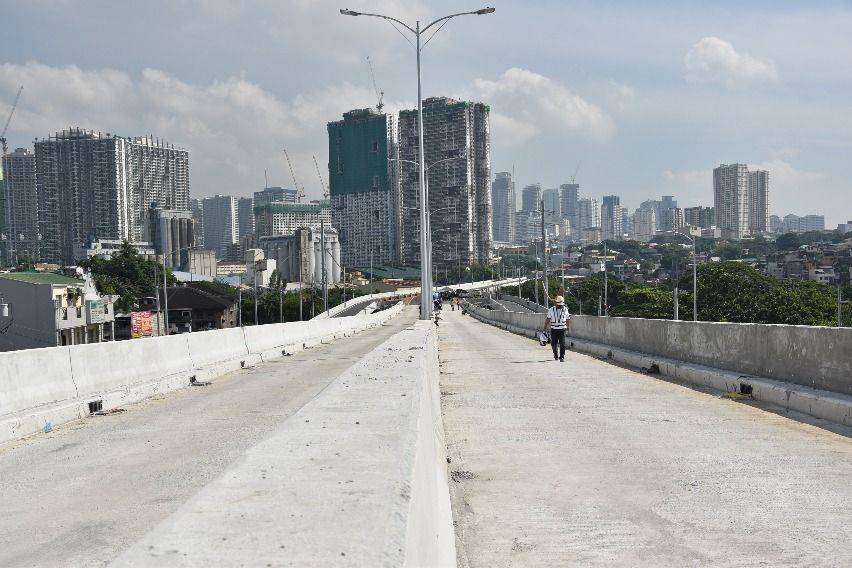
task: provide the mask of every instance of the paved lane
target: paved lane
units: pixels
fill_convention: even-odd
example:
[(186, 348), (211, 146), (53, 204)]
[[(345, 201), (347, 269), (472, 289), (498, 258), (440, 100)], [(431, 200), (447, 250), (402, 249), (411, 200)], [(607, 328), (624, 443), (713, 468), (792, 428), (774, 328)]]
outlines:
[(365, 354), (416, 319), (416, 310), (408, 309), (382, 327), (220, 378), (210, 386), (184, 389), (128, 407), (123, 414), (90, 418), (59, 427), (51, 433), (0, 447), (0, 567), (35, 566), (42, 567), (103, 566), (176, 510), (179, 506), (326, 387), (331, 381)]
[(565, 363), (553, 362), (548, 348), (451, 311), (441, 323), (442, 399), (448, 443), (460, 566), (485, 567), (515, 566), (852, 566), (852, 439), (755, 408), (613, 366), (591, 357), (570, 353)]

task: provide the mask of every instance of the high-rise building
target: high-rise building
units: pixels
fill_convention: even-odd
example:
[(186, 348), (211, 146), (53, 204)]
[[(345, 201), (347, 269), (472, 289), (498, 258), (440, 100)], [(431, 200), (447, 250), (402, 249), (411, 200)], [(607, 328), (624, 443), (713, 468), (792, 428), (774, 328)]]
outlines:
[(6, 186), (2, 171), (2, 163), (0, 163), (0, 266), (5, 266), (9, 264), (8, 251), (10, 235), (7, 230), (7, 219), (6, 214), (7, 212), (5, 204), (6, 198)]
[(714, 209), (711, 207), (695, 206), (697, 207), (684, 208), (683, 211), (685, 225), (702, 228), (710, 228), (714, 223)]
[(34, 261), (39, 259), (39, 248), (38, 203), (36, 189), (35, 155), (22, 147), (13, 152), (2, 157), (2, 177), (5, 188), (3, 199), (5, 208), (3, 224), (6, 229), (2, 231), (8, 252), (8, 262), (16, 262), (24, 256)]
[(130, 201), (131, 241), (136, 242), (143, 241), (149, 222), (148, 215), (152, 206), (173, 211), (189, 211), (189, 198), (190, 188), (188, 151), (177, 148), (151, 135), (129, 139), (128, 153), (130, 164), (128, 180)]
[(579, 189), (579, 184), (573, 183), (568, 184), (562, 184), (560, 187), (560, 196), (562, 216), (570, 222), (571, 232), (568, 236), (572, 236), (579, 224), (578, 211)]
[(537, 183), (525, 186), (522, 191), (522, 206), (521, 210), (525, 212), (530, 212), (539, 211), (542, 198), (542, 192), (541, 185)]
[(783, 222), (782, 222), (781, 218), (777, 215), (770, 215), (770, 232), (777, 233), (781, 232)]
[(202, 202), (204, 239), (205, 247), (216, 252), (217, 258), (223, 259), (228, 256), (230, 246), (238, 243), (239, 237), (237, 199), (232, 196), (217, 195), (204, 198)]
[(749, 223), (750, 217), (749, 178), (747, 165), (736, 163), (734, 164), (723, 164), (713, 170), (715, 225), (723, 231), (727, 231), (736, 238), (740, 239), (751, 234)]
[(620, 204), (620, 197), (616, 195), (603, 196), (601, 211), (601, 226), (603, 239), (610, 239), (614, 240), (622, 238), (624, 233), (622, 223), (622, 208)]
[(515, 225), (516, 229), (515, 242), (519, 244), (524, 245), (541, 238), (541, 230), (542, 226), (540, 213), (536, 211), (531, 212), (519, 211), (515, 213), (516, 222)]
[(188, 152), (151, 137), (127, 138), (78, 129), (66, 130), (35, 143), (36, 179), (41, 259), (47, 262), (71, 264), (76, 261), (75, 255), (89, 243), (98, 240), (124, 240), (141, 243), (147, 230), (150, 207), (154, 204), (171, 210), (188, 211), (189, 189)]
[(545, 215), (546, 222), (551, 223), (558, 223), (563, 217), (561, 206), (561, 197), (558, 189), (554, 188), (555, 189), (547, 189), (542, 192), (542, 199), (544, 203)]
[(674, 196), (662, 196), (660, 200), (660, 207), (664, 210), (669, 209), (673, 209), (678, 207), (678, 203)]
[[(483, 103), (460, 101), (444, 97), (436, 97), (423, 100), (424, 146), (427, 175), (432, 252), (432, 261), (436, 267), (489, 262), (492, 252), (492, 232), (489, 107)], [(399, 114), (399, 143), (401, 198), (401, 241), (402, 261), (408, 265), (420, 264), (420, 204), (417, 163), (419, 159), (418, 114), (414, 109)]]
[(651, 207), (643, 208), (639, 207), (633, 214), (632, 225), (633, 223), (632, 238), (641, 242), (648, 242), (653, 238), (656, 232), (656, 213), (655, 208)]
[(254, 199), (250, 197), (242, 197), (237, 199), (237, 211), (238, 233), (238, 237), (241, 238), (255, 234)]
[(800, 221), (800, 228), (801, 232), (820, 231), (825, 231), (825, 220), (823, 215), (816, 215), (810, 214), (802, 217)]
[(577, 215), (578, 219), (578, 223), (574, 230), (581, 231), (586, 228), (597, 227), (601, 227), (601, 218), (599, 206), (597, 200), (592, 198), (582, 198), (578, 200), (578, 210)]
[(757, 170), (748, 172), (749, 186), (749, 226), (750, 234), (754, 235), (768, 232), (770, 228), (769, 223), (769, 173), (764, 170)]
[(510, 243), (515, 241), (515, 219), (516, 207), (514, 181), (510, 172), (498, 172), (495, 179), (492, 183), (492, 215), (493, 237), (494, 241)]
[(190, 208), (195, 225), (194, 228), (195, 242), (197, 247), (204, 247), (205, 245), (203, 237), (204, 232), (203, 211), (203, 204), (202, 200), (191, 198), (189, 202)]
[(266, 236), (291, 235), (298, 229), (305, 227), (319, 227), (323, 224), (327, 227), (331, 227), (332, 223), (330, 202), (325, 200), (308, 203), (277, 203), (256, 207), (256, 234), (259, 239)]
[(380, 264), (398, 261), (399, 223), (398, 207), (399, 195), (396, 155), (396, 131), (394, 117), (371, 109), (359, 109), (344, 113), (343, 120), (328, 123), (329, 149), (329, 169), (331, 208), (331, 224), (337, 229), (343, 265), (353, 267), (368, 267), (371, 263)]
[(257, 207), (273, 203), (297, 203), (298, 191), (293, 189), (274, 186), (272, 187), (267, 187), (263, 190), (254, 192), (254, 206)]

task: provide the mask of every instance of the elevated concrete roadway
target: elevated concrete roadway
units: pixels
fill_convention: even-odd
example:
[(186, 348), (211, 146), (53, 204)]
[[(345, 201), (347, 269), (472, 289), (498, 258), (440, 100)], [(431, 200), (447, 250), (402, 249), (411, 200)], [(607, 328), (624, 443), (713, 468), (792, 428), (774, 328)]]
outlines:
[(441, 384), (459, 562), (462, 567), (541, 566), (774, 566), (852, 566), (852, 440), (849, 429), (832, 432), (736, 401), (628, 370), (589, 356), (569, 352), (564, 363), (553, 361), (550, 348), (459, 314), (446, 311), (438, 333), (442, 368)]
[(414, 321), (417, 312), (409, 309), (382, 327), (213, 380), (212, 385), (188, 388), (127, 407), (126, 412), (69, 423), (45, 434), (0, 446), (0, 566), (36, 566), (41, 567), (104, 566), (175, 511), (186, 501), (311, 400), (365, 354)]

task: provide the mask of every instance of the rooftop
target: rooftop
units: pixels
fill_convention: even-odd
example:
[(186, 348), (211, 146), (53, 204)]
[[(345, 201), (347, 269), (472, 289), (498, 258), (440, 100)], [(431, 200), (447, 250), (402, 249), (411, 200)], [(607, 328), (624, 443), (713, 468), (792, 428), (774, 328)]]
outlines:
[(84, 281), (59, 274), (42, 272), (11, 272), (9, 273), (0, 274), (0, 278), (35, 284), (75, 285), (79, 286), (83, 286)]

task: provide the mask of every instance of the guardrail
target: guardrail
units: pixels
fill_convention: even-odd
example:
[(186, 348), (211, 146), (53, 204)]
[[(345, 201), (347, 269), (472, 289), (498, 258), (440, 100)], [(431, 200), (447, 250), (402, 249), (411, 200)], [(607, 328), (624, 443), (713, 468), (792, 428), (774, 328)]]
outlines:
[(19, 438), (64, 422), (89, 415), (93, 409), (108, 409), (141, 400), (155, 394), (172, 390), (266, 360), (277, 358), (328, 340), (349, 335), (381, 324), (400, 312), (402, 303), (393, 308), (372, 314), (361, 314), (351, 317), (236, 328), (116, 342), (25, 350), (0, 353), (0, 442)]
[[(649, 369), (656, 366), (662, 374), (727, 391), (749, 391), (756, 398), (837, 422), (852, 425), (852, 328), (679, 321), (577, 315), (572, 317), (569, 338), (577, 349)], [(477, 319), (513, 332), (531, 337), (543, 329), (545, 314), (493, 311), (466, 304), (467, 311)]]

